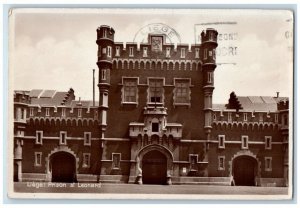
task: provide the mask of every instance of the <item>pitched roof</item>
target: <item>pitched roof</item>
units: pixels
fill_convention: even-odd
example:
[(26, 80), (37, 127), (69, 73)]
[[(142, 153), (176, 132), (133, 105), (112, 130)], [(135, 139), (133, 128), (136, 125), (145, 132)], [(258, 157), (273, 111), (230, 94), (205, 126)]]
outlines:
[[(282, 100), (288, 100), (288, 98), (286, 97), (281, 97), (263, 96), (237, 96), (237, 98), (241, 105), (243, 111), (268, 111), (273, 112), (277, 111), (277, 103)], [(226, 109), (225, 104), (213, 104), (213, 109), (218, 110), (224, 110)]]
[(61, 105), (65, 98), (68, 97), (69, 93), (68, 95), (69, 92), (58, 92), (54, 90), (48, 90), (34, 89), (29, 92), (29, 96), (31, 97), (31, 104), (33, 104), (43, 106), (57, 106)]

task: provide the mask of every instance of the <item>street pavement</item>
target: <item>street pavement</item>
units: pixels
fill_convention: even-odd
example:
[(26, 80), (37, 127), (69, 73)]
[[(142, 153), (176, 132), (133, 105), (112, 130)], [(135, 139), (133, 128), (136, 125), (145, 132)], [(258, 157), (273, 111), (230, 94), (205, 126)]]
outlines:
[(59, 183), (37, 182), (14, 182), (14, 191), (20, 193), (99, 193), (128, 194), (194, 194), (217, 195), (288, 195), (288, 187), (258, 187), (236, 186), (226, 186), (204, 185), (148, 185), (126, 184), (120, 184), (80, 183), (71, 184), (67, 183)]

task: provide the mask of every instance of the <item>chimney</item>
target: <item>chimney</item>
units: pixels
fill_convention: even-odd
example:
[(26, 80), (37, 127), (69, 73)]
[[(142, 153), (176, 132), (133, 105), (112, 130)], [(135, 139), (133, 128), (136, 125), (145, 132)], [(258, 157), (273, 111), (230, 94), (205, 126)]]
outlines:
[(95, 69), (93, 69), (93, 106), (95, 106), (95, 74), (94, 76), (95, 72)]
[(276, 92), (277, 96), (276, 98), (279, 98), (279, 93), (281, 92)]

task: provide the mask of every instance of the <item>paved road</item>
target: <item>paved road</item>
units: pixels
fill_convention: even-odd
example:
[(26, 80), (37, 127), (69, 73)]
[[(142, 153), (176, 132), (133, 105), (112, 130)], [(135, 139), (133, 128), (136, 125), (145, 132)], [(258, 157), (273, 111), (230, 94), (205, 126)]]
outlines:
[(288, 187), (257, 187), (235, 186), (223, 186), (201, 185), (173, 185), (169, 186), (165, 185), (148, 185), (126, 184), (75, 184), (74, 183), (72, 187), (71, 184), (59, 183), (36, 183), (18, 182), (14, 184), (15, 192), (36, 193), (103, 193), (130, 194), (187, 194), (206, 194), (210, 195), (214, 194), (219, 195), (274, 195), (284, 195), (288, 194)]

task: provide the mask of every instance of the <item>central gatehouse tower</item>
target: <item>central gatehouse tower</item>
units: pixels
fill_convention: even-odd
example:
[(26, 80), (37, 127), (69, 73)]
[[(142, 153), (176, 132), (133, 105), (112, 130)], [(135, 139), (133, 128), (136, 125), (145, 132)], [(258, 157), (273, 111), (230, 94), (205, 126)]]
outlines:
[(101, 129), (102, 153), (100, 182), (125, 182), (143, 184), (147, 183), (162, 184), (175, 184), (195, 182), (199, 182), (200, 178), (206, 177), (208, 162), (206, 154), (211, 130), (212, 110), (213, 74), (216, 66), (215, 61), (215, 50), (217, 46), (217, 31), (211, 29), (201, 32), (202, 44), (191, 45), (166, 43), (166, 34), (148, 34), (148, 43), (122, 43), (114, 42), (114, 29), (103, 24), (97, 30), (98, 60), (97, 64), (99, 69), (99, 124)]

